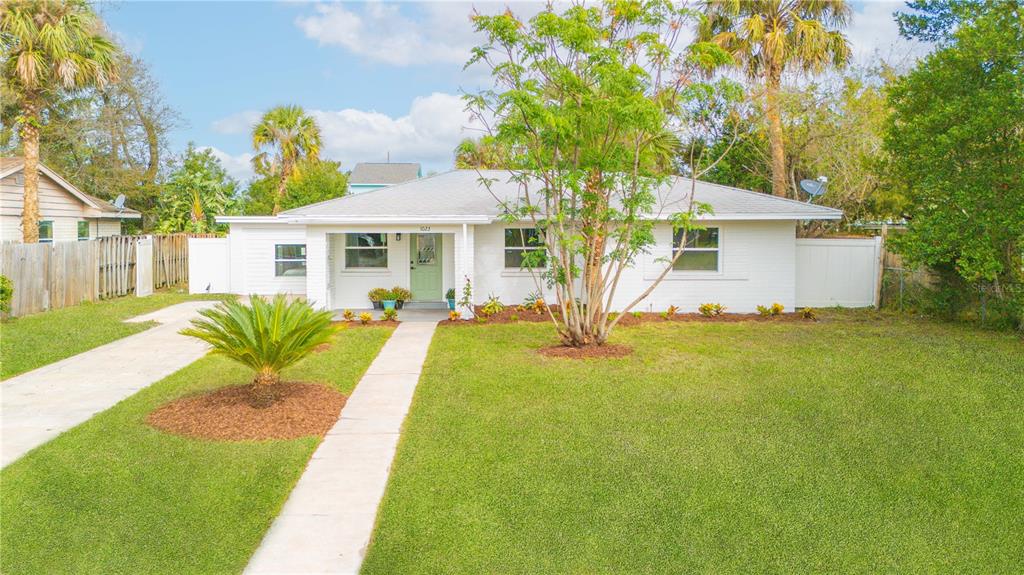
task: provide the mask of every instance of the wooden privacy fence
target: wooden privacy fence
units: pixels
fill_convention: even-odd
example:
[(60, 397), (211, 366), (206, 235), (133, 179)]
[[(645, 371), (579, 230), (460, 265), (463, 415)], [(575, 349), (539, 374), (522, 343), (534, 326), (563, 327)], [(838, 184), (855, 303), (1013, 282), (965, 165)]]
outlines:
[[(88, 241), (29, 244), (7, 243), (0, 245), (0, 272), (11, 280), (15, 289), (9, 316), (18, 316), (76, 305), (83, 302), (133, 294), (146, 295), (153, 289), (187, 283), (188, 277), (188, 233), (150, 236), (109, 236)], [(139, 262), (140, 245), (146, 247), (141, 252), (145, 261)], [(193, 237), (213, 237), (210, 233)], [(140, 276), (146, 285), (139, 285)]]

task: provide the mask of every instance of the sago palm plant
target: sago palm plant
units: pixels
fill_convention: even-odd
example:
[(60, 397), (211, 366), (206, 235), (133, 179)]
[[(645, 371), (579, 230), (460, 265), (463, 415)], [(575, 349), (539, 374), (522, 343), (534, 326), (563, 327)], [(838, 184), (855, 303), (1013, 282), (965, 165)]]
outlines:
[(252, 387), (253, 400), (258, 405), (267, 406), (274, 401), (274, 385), (280, 382), (280, 373), (312, 352), (315, 347), (330, 341), (337, 330), (332, 324), (332, 313), (328, 311), (317, 311), (304, 301), (288, 302), (285, 296), (277, 295), (270, 301), (258, 296), (251, 296), (249, 306), (232, 300), (225, 302), (213, 308), (201, 311), (201, 317), (192, 321), (192, 327), (184, 329), (180, 333), (203, 340), (213, 347), (212, 353), (225, 356), (251, 368), (256, 372)]

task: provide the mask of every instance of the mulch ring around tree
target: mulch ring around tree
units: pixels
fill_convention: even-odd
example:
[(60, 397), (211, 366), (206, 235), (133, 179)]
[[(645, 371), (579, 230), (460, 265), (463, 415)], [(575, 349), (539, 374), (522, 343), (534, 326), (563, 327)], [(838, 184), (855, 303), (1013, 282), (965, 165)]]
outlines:
[(541, 348), (537, 350), (541, 355), (554, 358), (583, 359), (610, 358), (619, 358), (626, 357), (632, 354), (633, 350), (630, 346), (619, 344), (605, 344), (603, 345), (593, 345), (581, 347), (575, 347), (560, 345)]
[(274, 393), (277, 398), (269, 407), (259, 408), (253, 405), (250, 385), (228, 386), (205, 393), (183, 397), (163, 405), (149, 414), (145, 420), (150, 426), (165, 432), (194, 438), (224, 441), (295, 439), (310, 436), (324, 436), (336, 422), (348, 397), (324, 385), (296, 382), (283, 382), (275, 385)]

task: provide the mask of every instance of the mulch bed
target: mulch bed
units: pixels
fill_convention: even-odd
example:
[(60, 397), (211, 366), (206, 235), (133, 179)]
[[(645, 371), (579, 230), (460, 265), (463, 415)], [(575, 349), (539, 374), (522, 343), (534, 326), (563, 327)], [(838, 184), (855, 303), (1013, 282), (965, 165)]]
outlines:
[(276, 386), (275, 395), (279, 398), (268, 407), (258, 408), (253, 406), (249, 385), (223, 387), (211, 392), (179, 398), (160, 407), (149, 414), (145, 420), (150, 426), (169, 433), (203, 439), (227, 441), (285, 439), (324, 435), (336, 422), (348, 397), (323, 385), (295, 382), (282, 382)]
[(582, 347), (573, 347), (560, 345), (547, 347), (538, 349), (538, 353), (547, 357), (575, 359), (614, 358), (620, 358), (628, 356), (632, 354), (633, 350), (630, 346), (618, 344), (606, 344), (598, 346), (594, 345)]
[[(642, 312), (639, 318), (630, 313), (618, 321), (617, 326), (634, 326), (647, 323), (684, 322), (730, 323), (755, 321), (760, 322), (806, 322), (815, 321), (804, 318), (801, 313), (785, 313), (775, 316), (763, 316), (757, 313), (737, 314), (731, 313), (710, 317), (697, 313), (676, 314), (666, 317), (657, 312)], [(513, 307), (509, 307), (497, 314), (486, 316), (481, 315), (481, 310), (478, 305), (476, 309), (477, 318), (469, 320), (446, 320), (439, 322), (440, 326), (465, 326), (483, 324), (496, 324), (550, 322), (550, 317), (545, 313), (536, 313), (533, 309), (519, 310)], [(556, 318), (560, 318), (560, 312), (553, 308)], [(484, 317), (483, 321), (478, 319)]]

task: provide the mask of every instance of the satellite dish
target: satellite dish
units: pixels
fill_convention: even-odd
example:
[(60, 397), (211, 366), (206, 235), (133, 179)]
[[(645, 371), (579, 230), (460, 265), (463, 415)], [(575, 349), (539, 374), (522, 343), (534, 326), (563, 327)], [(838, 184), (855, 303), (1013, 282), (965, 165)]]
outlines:
[(119, 210), (123, 210), (126, 198), (124, 194), (119, 194), (113, 203), (114, 207)]
[(809, 197), (809, 202), (815, 200), (813, 199), (824, 194), (826, 190), (826, 185), (827, 179), (823, 177), (819, 177), (817, 180), (805, 179), (799, 182), (800, 187)]

